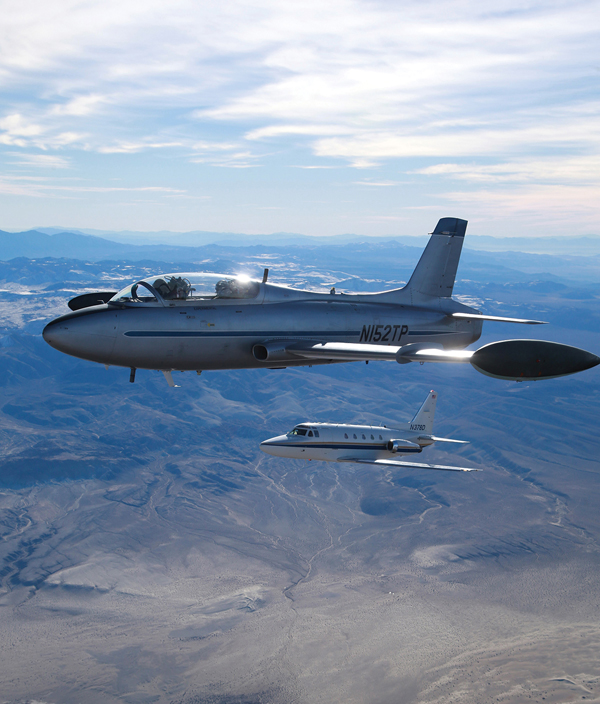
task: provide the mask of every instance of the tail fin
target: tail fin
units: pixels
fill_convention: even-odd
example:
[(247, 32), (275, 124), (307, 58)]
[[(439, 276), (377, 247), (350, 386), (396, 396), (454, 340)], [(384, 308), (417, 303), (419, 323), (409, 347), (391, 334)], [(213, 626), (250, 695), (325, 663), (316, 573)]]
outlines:
[(451, 297), (467, 225), (467, 221), (455, 218), (441, 218), (438, 223), (405, 289), (410, 291), (413, 300), (421, 296), (432, 297)]
[(432, 390), (410, 423), (410, 431), (418, 431), (428, 435), (432, 435), (433, 424), (437, 398), (437, 393)]

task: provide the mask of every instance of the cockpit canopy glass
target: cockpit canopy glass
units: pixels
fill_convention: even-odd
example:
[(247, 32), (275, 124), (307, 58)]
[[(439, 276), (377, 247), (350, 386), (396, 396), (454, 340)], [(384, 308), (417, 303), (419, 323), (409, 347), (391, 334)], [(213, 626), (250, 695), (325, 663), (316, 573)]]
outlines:
[(175, 273), (154, 276), (132, 284), (123, 289), (112, 298), (110, 302), (154, 302), (160, 299), (170, 301), (191, 301), (211, 299), (247, 299), (254, 298), (258, 295), (260, 288), (259, 282), (242, 275), (238, 276), (229, 276), (206, 273)]

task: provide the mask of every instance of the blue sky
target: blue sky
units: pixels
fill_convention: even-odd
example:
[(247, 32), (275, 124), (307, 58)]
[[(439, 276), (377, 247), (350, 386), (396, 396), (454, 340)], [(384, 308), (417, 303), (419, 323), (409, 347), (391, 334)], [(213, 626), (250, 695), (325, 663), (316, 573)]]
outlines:
[(0, 28), (0, 213), (0, 230), (57, 225), (82, 228), (265, 233), (283, 231), (317, 235), (356, 233), (364, 235), (425, 234), (442, 215), (468, 218), (471, 233), (497, 236), (600, 233), (600, 5), (596, 2), (475, 2), (471, 0), (386, 2), (336, 0), (284, 3), (268, 0), (207, 2), (130, 0), (28, 2), (5, 0)]

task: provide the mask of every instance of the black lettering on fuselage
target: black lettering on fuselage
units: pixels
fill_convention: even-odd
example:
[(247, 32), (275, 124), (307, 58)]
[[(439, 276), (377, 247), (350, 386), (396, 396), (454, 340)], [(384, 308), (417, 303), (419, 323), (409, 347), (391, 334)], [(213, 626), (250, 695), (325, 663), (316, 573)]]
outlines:
[(359, 340), (359, 342), (400, 342), (401, 338), (408, 333), (408, 325), (392, 325), (374, 324), (372, 325), (363, 325)]

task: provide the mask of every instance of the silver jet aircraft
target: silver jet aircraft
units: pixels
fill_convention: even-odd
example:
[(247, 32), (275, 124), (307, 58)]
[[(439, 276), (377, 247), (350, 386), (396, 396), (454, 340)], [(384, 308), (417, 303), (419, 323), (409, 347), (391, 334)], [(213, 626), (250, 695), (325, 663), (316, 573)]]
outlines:
[(432, 436), (437, 393), (432, 390), (423, 404), (410, 423), (399, 425), (396, 429), (385, 426), (373, 426), (319, 423), (302, 423), (296, 426), (287, 434), (271, 438), (262, 442), (260, 447), (264, 452), (275, 456), (296, 459), (344, 462), (425, 469), (460, 471), (479, 471), (474, 468), (417, 463), (394, 459), (400, 456), (418, 454), (425, 448), (437, 442), (467, 443), (464, 441)]
[(134, 381), (136, 368), (161, 370), (173, 386), (171, 371), (255, 368), (280, 368), (353, 361), (390, 360), (400, 362), (468, 362), (481, 373), (503, 379), (523, 380), (549, 378), (573, 373), (598, 365), (600, 357), (578, 348), (545, 341), (513, 340), (492, 343), (472, 352), (463, 349), (480, 338), (483, 320), (537, 324), (541, 321), (490, 316), (451, 298), (468, 221), (454, 218), (440, 219), (408, 283), (402, 288), (371, 294), (317, 293), (267, 283), (267, 269), (262, 281), (212, 274), (180, 273), (156, 276), (129, 285), (120, 292), (100, 292), (77, 297), (68, 303), (73, 311), (54, 320), (43, 331), (44, 340), (59, 351), (91, 361), (131, 368), (130, 380)]

